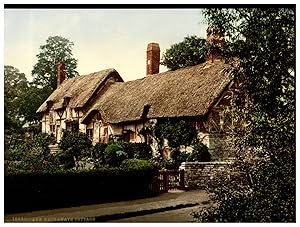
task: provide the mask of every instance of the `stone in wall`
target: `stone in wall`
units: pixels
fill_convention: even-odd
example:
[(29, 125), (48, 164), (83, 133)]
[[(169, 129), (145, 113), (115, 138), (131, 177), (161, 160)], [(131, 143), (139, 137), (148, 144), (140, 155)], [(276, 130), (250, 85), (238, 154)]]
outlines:
[(225, 161), (221, 162), (219, 161), (216, 161), (212, 162), (183, 162), (179, 168), (180, 170), (184, 169), (184, 184), (187, 189), (204, 189), (208, 187), (208, 182), (215, 177), (221, 172), (230, 171), (233, 162), (229, 161)]

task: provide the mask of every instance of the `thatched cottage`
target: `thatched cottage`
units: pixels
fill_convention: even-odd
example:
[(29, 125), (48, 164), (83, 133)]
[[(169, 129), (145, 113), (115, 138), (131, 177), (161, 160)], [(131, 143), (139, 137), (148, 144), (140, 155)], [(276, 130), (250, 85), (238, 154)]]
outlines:
[[(160, 50), (158, 43), (149, 43), (147, 50), (147, 75), (143, 78), (131, 81), (124, 82), (118, 72), (114, 69), (108, 69), (86, 75), (80, 76), (65, 80), (63, 63), (59, 65), (58, 76), (58, 87), (40, 107), (37, 111), (43, 113), (42, 126), (42, 132), (53, 133), (58, 142), (62, 135), (62, 129), (68, 129), (74, 127), (87, 134), (94, 143), (100, 142), (107, 143), (110, 136), (119, 137), (128, 142), (144, 142), (145, 138), (138, 132), (149, 122), (161, 118), (177, 118), (182, 117), (191, 119), (197, 128), (199, 135), (212, 151), (223, 132), (227, 120), (222, 114), (222, 109), (227, 106), (236, 86), (236, 82), (233, 78), (233, 66), (224, 63), (216, 53), (211, 54), (205, 63), (173, 71), (159, 73)], [(208, 40), (219, 42), (222, 37), (208, 29)]]

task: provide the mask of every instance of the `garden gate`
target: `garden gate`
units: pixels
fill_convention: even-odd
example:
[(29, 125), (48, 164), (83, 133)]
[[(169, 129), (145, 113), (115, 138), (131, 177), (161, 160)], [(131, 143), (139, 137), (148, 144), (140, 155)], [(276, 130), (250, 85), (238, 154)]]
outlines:
[(151, 185), (151, 189), (153, 192), (160, 193), (168, 192), (170, 190), (174, 190), (178, 189), (180, 190), (184, 190), (185, 186), (184, 185), (184, 170), (161, 170), (154, 178), (154, 179)]

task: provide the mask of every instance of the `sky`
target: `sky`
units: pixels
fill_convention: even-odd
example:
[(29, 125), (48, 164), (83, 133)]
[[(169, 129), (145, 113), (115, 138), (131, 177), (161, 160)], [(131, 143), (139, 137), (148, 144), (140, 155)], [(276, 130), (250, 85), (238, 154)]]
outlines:
[[(39, 52), (39, 47), (45, 44), (48, 37), (58, 35), (68, 39), (74, 43), (73, 52), (74, 57), (78, 60), (77, 70), (81, 76), (94, 72), (109, 68), (115, 68), (125, 81), (141, 78), (146, 75), (146, 53), (147, 43), (154, 42), (160, 43), (161, 55), (173, 44), (183, 41), (184, 37), (194, 35), (205, 38), (207, 25), (199, 9), (193, 9), (72, 9), (4, 9), (4, 65), (12, 65), (25, 75), (31, 81), (31, 72), (37, 60), (36, 56)], [(166, 67), (160, 65), (160, 72), (168, 71)]]

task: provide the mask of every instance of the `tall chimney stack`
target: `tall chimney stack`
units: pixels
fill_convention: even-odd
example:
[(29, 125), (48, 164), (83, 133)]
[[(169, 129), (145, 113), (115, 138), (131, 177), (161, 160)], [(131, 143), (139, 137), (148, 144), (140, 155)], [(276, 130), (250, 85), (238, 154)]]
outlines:
[(212, 62), (216, 59), (221, 59), (222, 50), (224, 46), (225, 40), (224, 36), (224, 32), (219, 28), (211, 25), (207, 29), (207, 41), (209, 45), (209, 48), (208, 52), (207, 61), (212, 61)]
[(160, 57), (160, 48), (158, 43), (149, 43), (147, 47), (147, 56), (146, 67), (146, 71), (147, 75), (150, 75), (159, 73)]
[(57, 70), (57, 88), (65, 79), (65, 64), (63, 60), (62, 60), (58, 63)]

